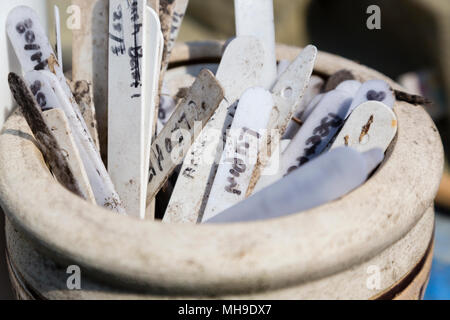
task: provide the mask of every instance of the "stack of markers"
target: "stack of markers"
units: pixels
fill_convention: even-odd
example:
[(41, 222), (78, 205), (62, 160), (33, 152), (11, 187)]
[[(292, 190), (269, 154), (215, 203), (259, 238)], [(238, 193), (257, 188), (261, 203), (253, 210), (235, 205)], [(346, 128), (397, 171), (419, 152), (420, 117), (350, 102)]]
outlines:
[[(166, 95), (164, 76), (188, 1), (109, 0), (108, 84), (108, 144), (100, 146), (90, 83), (83, 81), (71, 82), (65, 78), (62, 68), (58, 10), (55, 10), (57, 37), (57, 55), (53, 50), (36, 14), (28, 7), (20, 6), (10, 11), (7, 23), (7, 33), (22, 67), (23, 75), (9, 74), (9, 81), (12, 92), (37, 141), (44, 158), (55, 178), (68, 189), (91, 202), (114, 211), (143, 219), (155, 217), (155, 197), (166, 189), (170, 189), (168, 204), (158, 215), (167, 223), (234, 222), (272, 218), (299, 212), (339, 198), (361, 185), (380, 163), (397, 130), (397, 119), (392, 109), (395, 102), (394, 93), (385, 81), (376, 79), (360, 83), (349, 70), (341, 70), (326, 79), (313, 74), (317, 50), (311, 45), (305, 47), (293, 61), (276, 61), (272, 0), (235, 0), (236, 37), (227, 43), (216, 74), (206, 69), (200, 71), (193, 82), (180, 99)], [(107, 148), (107, 170), (100, 155), (100, 148)]]

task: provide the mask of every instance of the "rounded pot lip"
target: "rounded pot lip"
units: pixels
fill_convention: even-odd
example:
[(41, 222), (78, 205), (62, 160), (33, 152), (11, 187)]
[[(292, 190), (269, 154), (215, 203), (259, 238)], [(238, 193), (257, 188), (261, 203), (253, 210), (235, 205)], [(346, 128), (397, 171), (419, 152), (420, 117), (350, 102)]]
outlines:
[[(443, 168), (443, 150), (439, 134), (432, 120), (422, 107), (397, 101), (394, 110), (398, 118), (398, 132), (394, 142), (388, 150), (385, 161), (373, 176), (362, 186), (340, 199), (301, 213), (270, 220), (226, 225), (172, 225), (120, 216), (82, 200), (54, 181), (33, 141), (30, 130), (22, 116), (16, 111), (6, 122), (0, 136), (0, 204), (15, 227), (21, 231), (56, 260), (80, 265), (96, 277), (130, 288), (141, 288), (145, 290), (191, 294), (205, 293), (214, 294), (276, 289), (325, 277), (371, 258), (403, 237), (419, 220), (432, 203), (438, 188)], [(395, 88), (401, 88), (385, 76), (371, 69), (335, 55), (319, 52), (315, 72), (329, 74), (343, 68), (351, 70), (359, 80), (385, 79)], [(173, 51), (172, 63), (218, 58), (222, 52), (223, 41), (178, 44)], [(277, 49), (277, 57), (292, 60), (302, 49), (280, 45)]]

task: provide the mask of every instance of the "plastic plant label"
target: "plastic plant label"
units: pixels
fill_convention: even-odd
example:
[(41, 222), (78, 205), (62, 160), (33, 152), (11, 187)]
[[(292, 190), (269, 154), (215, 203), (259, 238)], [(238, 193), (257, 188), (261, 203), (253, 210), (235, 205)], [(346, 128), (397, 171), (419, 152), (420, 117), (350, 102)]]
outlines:
[(262, 170), (269, 158), (264, 156), (269, 154), (268, 149), (273, 150), (277, 149), (277, 145), (289, 122), (295, 110), (301, 111), (301, 102), (311, 77), (317, 53), (316, 47), (308, 44), (300, 53), (296, 58), (278, 78), (272, 90), (272, 95), (275, 105), (274, 114), (275, 118), (271, 122), (268, 127), (270, 135), (270, 145), (267, 146), (267, 150), (262, 152), (257, 166), (253, 173), (250, 184), (246, 192), (247, 195), (251, 194), (260, 176)]
[(267, 143), (265, 140), (267, 136), (266, 132), (274, 105), (271, 93), (263, 88), (254, 87), (246, 90), (241, 97), (229, 133), (227, 137), (224, 151), (214, 180), (206, 207), (203, 216), (203, 220), (208, 219), (238, 202), (245, 199), (246, 191), (250, 183), (250, 180), (258, 159), (258, 154), (261, 149), (261, 146)]
[(263, 79), (262, 85), (267, 89), (271, 89), (277, 77), (277, 68), (275, 52), (275, 36), (274, 25), (273, 0), (235, 0), (234, 3), (235, 12), (236, 34), (238, 37), (243, 36), (253, 36), (258, 38), (262, 43), (264, 50), (264, 61), (262, 77)]
[(162, 70), (166, 70), (168, 65), (169, 59), (177, 38), (189, 1), (190, 0), (176, 0), (174, 6), (172, 14), (171, 24), (169, 38), (167, 44), (167, 52), (164, 58), (162, 65)]
[(391, 108), (380, 102), (376, 101), (368, 101), (355, 108), (346, 121), (343, 127), (333, 143), (331, 149), (341, 146), (348, 146), (362, 152), (375, 148), (381, 149), (384, 153), (392, 141), (397, 131), (397, 119)]

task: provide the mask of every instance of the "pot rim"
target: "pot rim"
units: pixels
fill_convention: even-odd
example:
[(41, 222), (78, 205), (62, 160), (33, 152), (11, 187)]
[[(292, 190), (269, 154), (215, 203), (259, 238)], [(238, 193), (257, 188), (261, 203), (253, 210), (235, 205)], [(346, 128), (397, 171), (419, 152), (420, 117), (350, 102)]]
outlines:
[[(387, 152), (385, 160), (375, 174), (362, 186), (340, 199), (301, 213), (264, 221), (218, 225), (172, 225), (146, 220), (142, 221), (126, 216), (115, 215), (103, 208), (92, 205), (71, 193), (53, 179), (33, 141), (30, 130), (20, 112), (15, 112), (6, 122), (0, 136), (0, 203), (11, 222), (41, 249), (58, 261), (77, 264), (96, 277), (128, 287), (164, 292), (222, 294), (233, 292), (247, 292), (276, 289), (318, 279), (341, 271), (371, 258), (403, 237), (419, 220), (431, 205), (438, 188), (443, 169), (443, 150), (439, 134), (432, 120), (422, 107), (396, 101), (394, 110), (398, 118), (398, 134)], [(369, 68), (330, 53), (318, 52), (315, 71), (324, 74), (330, 74), (344, 68), (352, 71), (358, 80), (384, 79), (397, 89), (402, 88), (385, 76)], [(171, 62), (178, 64), (189, 60), (218, 59), (222, 52), (223, 41), (179, 43), (173, 51)], [(293, 59), (302, 49), (281, 45), (277, 47), (277, 58)]]

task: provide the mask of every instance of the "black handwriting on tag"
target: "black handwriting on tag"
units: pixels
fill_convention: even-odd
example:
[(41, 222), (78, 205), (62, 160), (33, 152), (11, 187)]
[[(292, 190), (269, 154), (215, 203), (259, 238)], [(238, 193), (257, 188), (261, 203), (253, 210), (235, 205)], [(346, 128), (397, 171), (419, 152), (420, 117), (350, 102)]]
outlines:
[(238, 142), (235, 149), (236, 155), (233, 159), (226, 159), (225, 162), (233, 162), (232, 168), (228, 171), (232, 176), (228, 177), (227, 180), (229, 184), (225, 186), (225, 191), (234, 194), (241, 195), (242, 191), (237, 187), (239, 187), (235, 179), (239, 177), (243, 173), (246, 171), (247, 167), (246, 163), (241, 159), (237, 155), (246, 156), (250, 147), (250, 144), (244, 140), (246, 134), (250, 135), (258, 139), (260, 138), (260, 134), (257, 132), (245, 127), (244, 126), (241, 130), (239, 137)]
[(35, 97), (35, 98), (37, 102), (41, 108), (42, 111), (44, 111), (52, 109), (52, 108), (47, 106), (47, 100), (45, 94), (41, 91), (42, 85), (40, 81), (36, 80), (30, 85), (30, 89)]
[(320, 125), (313, 129), (313, 135), (306, 140), (307, 148), (304, 149), (304, 155), (296, 159), (298, 161), (298, 165), (292, 166), (288, 169), (286, 174), (288, 174), (302, 165), (308, 162), (311, 158), (317, 154), (317, 148), (322, 144), (323, 138), (328, 137), (331, 128), (337, 128), (341, 127), (343, 123), (343, 119), (336, 114), (329, 112), (327, 116), (321, 119)]
[(133, 24), (133, 29), (132, 33), (133, 39), (133, 46), (129, 48), (128, 53), (130, 60), (131, 73), (133, 81), (131, 84), (131, 87), (137, 88), (142, 85), (141, 82), (141, 67), (140, 60), (143, 56), (142, 51), (142, 46), (138, 44), (138, 34), (141, 30), (142, 24), (138, 23), (139, 18), (138, 9), (138, 0), (133, 0), (131, 7), (131, 20)]
[(376, 92), (375, 90), (369, 90), (366, 95), (367, 100), (372, 101), (383, 101), (386, 97), (386, 93), (383, 91)]
[(35, 43), (36, 38), (34, 33), (32, 29), (33, 23), (31, 19), (27, 19), (22, 22), (19, 22), (16, 26), (16, 30), (19, 34), (24, 36), (26, 44), (25, 43), (24, 49), (28, 51), (31, 50), (36, 51), (30, 58), (31, 61), (36, 61), (36, 65), (34, 66), (34, 70), (43, 70), (48, 63), (47, 59), (42, 59), (42, 52), (39, 50), (41, 49), (39, 45)]
[(123, 14), (121, 5), (118, 5), (116, 10), (113, 13), (113, 28), (118, 34), (119, 35), (115, 35), (110, 32), (109, 35), (110, 39), (118, 43), (115, 45), (111, 46), (111, 50), (113, 54), (118, 55), (116, 56), (123, 55), (126, 51), (126, 49), (124, 41), (123, 18)]

